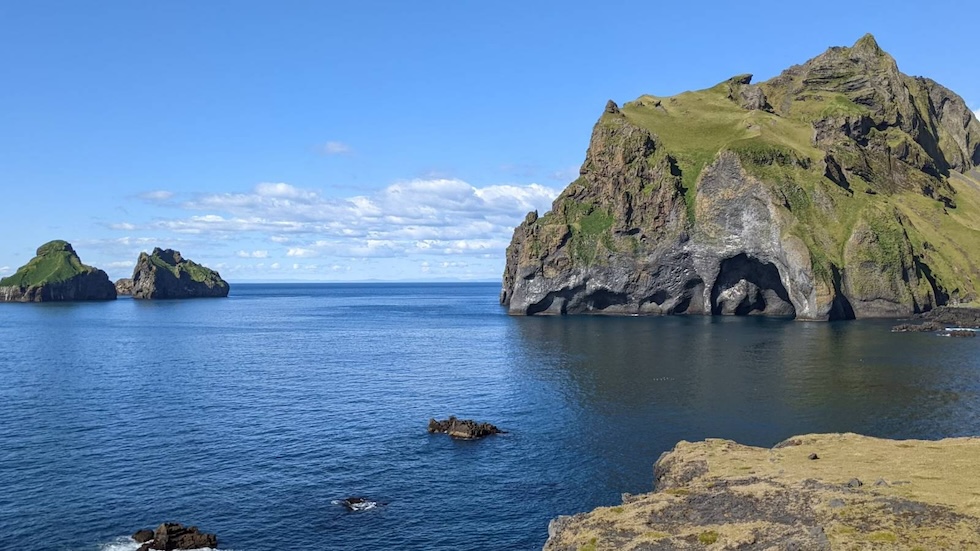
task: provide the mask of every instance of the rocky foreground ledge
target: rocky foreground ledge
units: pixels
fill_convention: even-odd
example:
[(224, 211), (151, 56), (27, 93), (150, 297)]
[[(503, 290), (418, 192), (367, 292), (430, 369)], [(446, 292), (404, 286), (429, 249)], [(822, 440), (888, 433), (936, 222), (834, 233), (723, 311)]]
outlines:
[(888, 549), (893, 550), (980, 549), (980, 438), (961, 438), (931, 441), (877, 439), (853, 434), (821, 434), (793, 437), (770, 449), (745, 446), (728, 440), (710, 439), (697, 443), (682, 442), (659, 458), (654, 468), (656, 491), (644, 495), (624, 495), (623, 504), (569, 517), (559, 517), (551, 522), (545, 551), (745, 549), (774, 550)]

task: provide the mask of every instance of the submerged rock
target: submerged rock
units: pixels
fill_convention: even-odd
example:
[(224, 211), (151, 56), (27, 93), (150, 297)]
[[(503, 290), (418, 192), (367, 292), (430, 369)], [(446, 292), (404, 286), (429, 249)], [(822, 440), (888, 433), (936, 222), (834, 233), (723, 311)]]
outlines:
[(464, 420), (458, 419), (454, 416), (450, 416), (447, 420), (440, 421), (433, 418), (429, 420), (428, 429), (428, 433), (447, 433), (451, 438), (466, 439), (473, 439), (480, 438), (494, 434), (499, 434), (505, 432), (490, 423), (481, 423), (471, 420)]
[(187, 527), (178, 523), (163, 523), (152, 531), (145, 529), (137, 531), (132, 537), (136, 542), (142, 544), (137, 551), (161, 550), (166, 551), (185, 549), (217, 548), (217, 535), (204, 533), (194, 526)]
[(0, 280), (0, 302), (34, 302), (112, 300), (116, 298), (116, 290), (106, 273), (99, 269), (83, 264), (70, 244), (62, 240), (56, 240), (47, 243), (38, 248), (35, 257), (25, 265), (19, 268), (16, 273)]
[(218, 272), (205, 267), (181, 256), (180, 252), (169, 249), (154, 248), (151, 254), (140, 253), (132, 278), (132, 294), (135, 299), (167, 299), (209, 297), (227, 297), (229, 290), (229, 284), (221, 278)]
[(355, 496), (353, 496), (340, 500), (336, 500), (331, 503), (341, 506), (352, 512), (364, 511), (371, 510), (383, 504), (377, 501), (371, 500), (367, 498)]
[[(661, 456), (654, 467), (655, 492), (631, 496), (617, 507), (601, 507), (591, 512), (552, 520), (545, 551), (642, 549), (673, 550), (733, 549), (794, 549), (803, 550), (860, 549), (980, 549), (980, 477), (976, 477), (976, 458), (980, 452), (980, 438), (958, 438), (935, 441), (901, 441), (872, 438), (853, 434), (824, 434), (793, 437), (771, 449), (744, 446), (729, 440), (711, 439), (696, 443), (682, 442)], [(874, 485), (864, 485), (861, 480), (879, 480)], [(809, 459), (819, 452), (820, 461)]]

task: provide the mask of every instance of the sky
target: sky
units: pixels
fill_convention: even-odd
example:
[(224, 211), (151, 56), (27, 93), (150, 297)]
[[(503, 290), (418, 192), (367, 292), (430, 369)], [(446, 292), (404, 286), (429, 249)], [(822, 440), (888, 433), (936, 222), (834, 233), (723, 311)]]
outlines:
[(500, 280), (512, 230), (529, 210), (547, 211), (554, 197), (577, 176), (593, 126), (609, 98), (621, 104), (645, 94), (666, 95), (709, 87), (733, 75), (752, 72), (760, 82), (835, 45), (850, 45), (869, 31), (907, 74), (929, 76), (960, 94), (972, 109), (980, 109), (976, 4), (966, 1), (824, 2), (747, 4), (724, 2), (620, 2), (319, 1), (173, 0), (165, 2), (0, 1), (0, 275), (8, 275), (30, 259), (39, 245), (55, 238), (70, 241), (85, 263), (105, 269), (113, 279), (130, 275), (139, 253), (156, 247), (177, 249), (186, 257), (217, 269), (228, 281)]

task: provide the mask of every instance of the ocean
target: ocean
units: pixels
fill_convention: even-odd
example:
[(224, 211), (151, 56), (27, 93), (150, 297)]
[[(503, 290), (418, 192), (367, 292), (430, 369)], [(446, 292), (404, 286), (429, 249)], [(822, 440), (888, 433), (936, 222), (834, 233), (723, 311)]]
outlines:
[[(764, 318), (696, 317), (509, 317), (497, 303), (499, 284), (237, 284), (227, 299), (0, 305), (0, 550), (134, 551), (129, 534), (171, 520), (218, 534), (219, 548), (238, 550), (535, 550), (544, 545), (549, 519), (619, 502), (621, 493), (651, 491), (653, 462), (678, 441), (718, 437), (766, 447), (798, 433), (848, 431), (883, 437), (932, 439), (980, 432), (980, 339), (945, 339), (929, 334), (892, 334), (890, 321), (810, 323)], [(457, 441), (425, 431), (429, 418), (453, 415), (490, 422), (509, 432), (477, 441)], [(382, 504), (371, 510), (351, 512), (333, 502), (349, 496), (365, 496)]]

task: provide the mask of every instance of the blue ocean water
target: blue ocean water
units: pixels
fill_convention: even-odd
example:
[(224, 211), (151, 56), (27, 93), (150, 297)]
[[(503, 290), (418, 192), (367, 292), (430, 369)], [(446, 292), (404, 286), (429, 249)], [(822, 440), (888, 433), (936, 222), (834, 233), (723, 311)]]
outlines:
[[(617, 502), (621, 493), (651, 490), (653, 461), (677, 441), (719, 436), (766, 447), (797, 433), (847, 431), (898, 438), (935, 438), (980, 432), (980, 339), (944, 339), (926, 334), (891, 334), (889, 321), (809, 323), (753, 318), (657, 317), (509, 318), (497, 304), (497, 284), (291, 285), (235, 285), (228, 299), (147, 302), (124, 299), (109, 303), (0, 305), (0, 549), (51, 550), (136, 549), (125, 535), (163, 521), (180, 521), (218, 534), (220, 548), (242, 550), (533, 550), (544, 544), (549, 519)], [(510, 433), (472, 443), (426, 433), (428, 418), (452, 415), (492, 422)], [(386, 504), (370, 511), (349, 512), (330, 502), (352, 495), (369, 496)]]

